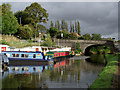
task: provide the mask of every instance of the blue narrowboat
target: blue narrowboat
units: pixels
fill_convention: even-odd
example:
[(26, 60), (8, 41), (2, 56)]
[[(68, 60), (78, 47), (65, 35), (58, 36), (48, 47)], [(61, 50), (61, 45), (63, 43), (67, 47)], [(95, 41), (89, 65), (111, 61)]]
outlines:
[(3, 51), (2, 53), (7, 56), (9, 60), (26, 60), (39, 61), (51, 61), (51, 59), (48, 59), (46, 55), (45, 57), (43, 53), (39, 51), (33, 52), (19, 51)]

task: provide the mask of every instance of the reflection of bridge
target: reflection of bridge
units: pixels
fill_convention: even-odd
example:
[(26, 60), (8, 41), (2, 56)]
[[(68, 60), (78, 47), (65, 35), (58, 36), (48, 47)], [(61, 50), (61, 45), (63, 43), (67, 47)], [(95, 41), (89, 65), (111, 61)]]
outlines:
[(86, 51), (89, 51), (87, 50), (94, 46), (102, 46), (100, 45), (104, 46), (102, 45), (107, 46), (108, 46), (114, 51), (116, 51), (117, 50), (115, 46), (113, 41), (103, 40), (65, 40), (61, 39), (58, 39), (54, 40), (58, 46), (67, 46), (72, 47), (73, 50), (77, 49), (76, 48), (76, 44), (77, 42), (80, 43), (80, 47), (83, 51), (84, 54)]

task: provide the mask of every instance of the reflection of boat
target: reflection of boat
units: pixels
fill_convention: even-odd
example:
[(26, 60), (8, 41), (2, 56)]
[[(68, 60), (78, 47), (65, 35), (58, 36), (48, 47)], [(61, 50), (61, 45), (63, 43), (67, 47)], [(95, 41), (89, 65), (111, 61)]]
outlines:
[(3, 61), (4, 64), (9, 64), (9, 62), (8, 58), (4, 55), (0, 53), (0, 63), (1, 65)]
[(74, 60), (72, 60), (72, 62), (70, 60), (66, 60), (65, 58), (65, 60), (58, 62), (54, 65), (54, 68), (62, 67), (63, 66), (70, 65), (70, 63), (75, 63), (74, 62)]
[(41, 72), (49, 67), (47, 66), (10, 66), (9, 69), (9, 73), (16, 73), (16, 74), (20, 73), (20, 74), (24, 73), (28, 73)]
[(60, 62), (58, 62), (53, 66), (56, 68), (61, 66), (65, 66), (65, 65), (69, 64), (69, 60), (64, 60)]
[(3, 72), (2, 77), (2, 78), (6, 78), (5, 77), (9, 75), (7, 74), (26, 74), (35, 73), (39, 73), (44, 72), (42, 71), (49, 69), (47, 68), (52, 66), (9, 66), (9, 71), (7, 71)]

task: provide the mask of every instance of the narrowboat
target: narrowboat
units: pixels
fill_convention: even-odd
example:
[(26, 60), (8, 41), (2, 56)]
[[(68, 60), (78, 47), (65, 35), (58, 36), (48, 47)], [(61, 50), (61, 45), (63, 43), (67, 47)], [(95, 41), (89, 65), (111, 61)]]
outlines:
[(53, 59), (47, 59), (49, 58), (45, 57), (43, 53), (39, 51), (35, 52), (19, 51), (3, 51), (2, 53), (7, 56), (9, 60), (26, 60), (39, 61), (50, 61)]
[(47, 52), (47, 57), (48, 59), (55, 58), (68, 57), (73, 56), (73, 55), (72, 51), (56, 51), (54, 52)]
[(6, 56), (8, 56), (6, 57), (10, 60), (8, 61), (14, 61), (12, 62), (16, 61), (15, 63), (17, 63), (17, 61), (27, 61), (31, 62), (29, 61), (36, 61), (49, 62), (47, 61), (53, 62), (56, 58), (65, 57), (72, 56), (72, 51), (63, 51), (51, 52), (47, 52), (46, 57), (43, 53), (43, 52), (38, 51), (34, 52), (28, 51), (2, 51), (2, 53)]

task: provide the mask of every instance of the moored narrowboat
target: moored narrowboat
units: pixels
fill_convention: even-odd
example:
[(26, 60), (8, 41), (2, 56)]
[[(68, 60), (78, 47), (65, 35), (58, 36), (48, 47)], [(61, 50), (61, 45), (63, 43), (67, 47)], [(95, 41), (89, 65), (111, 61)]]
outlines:
[(53, 58), (58, 58), (62, 57), (73, 56), (73, 55), (72, 51), (57, 51), (55, 52), (47, 52), (47, 58), (50, 58), (48, 59)]
[(43, 53), (38, 51), (37, 52), (33, 52), (19, 51), (3, 51), (2, 53), (7, 56), (9, 60), (27, 60), (40, 61), (50, 61), (50, 59), (49, 59), (46, 57), (45, 57)]

